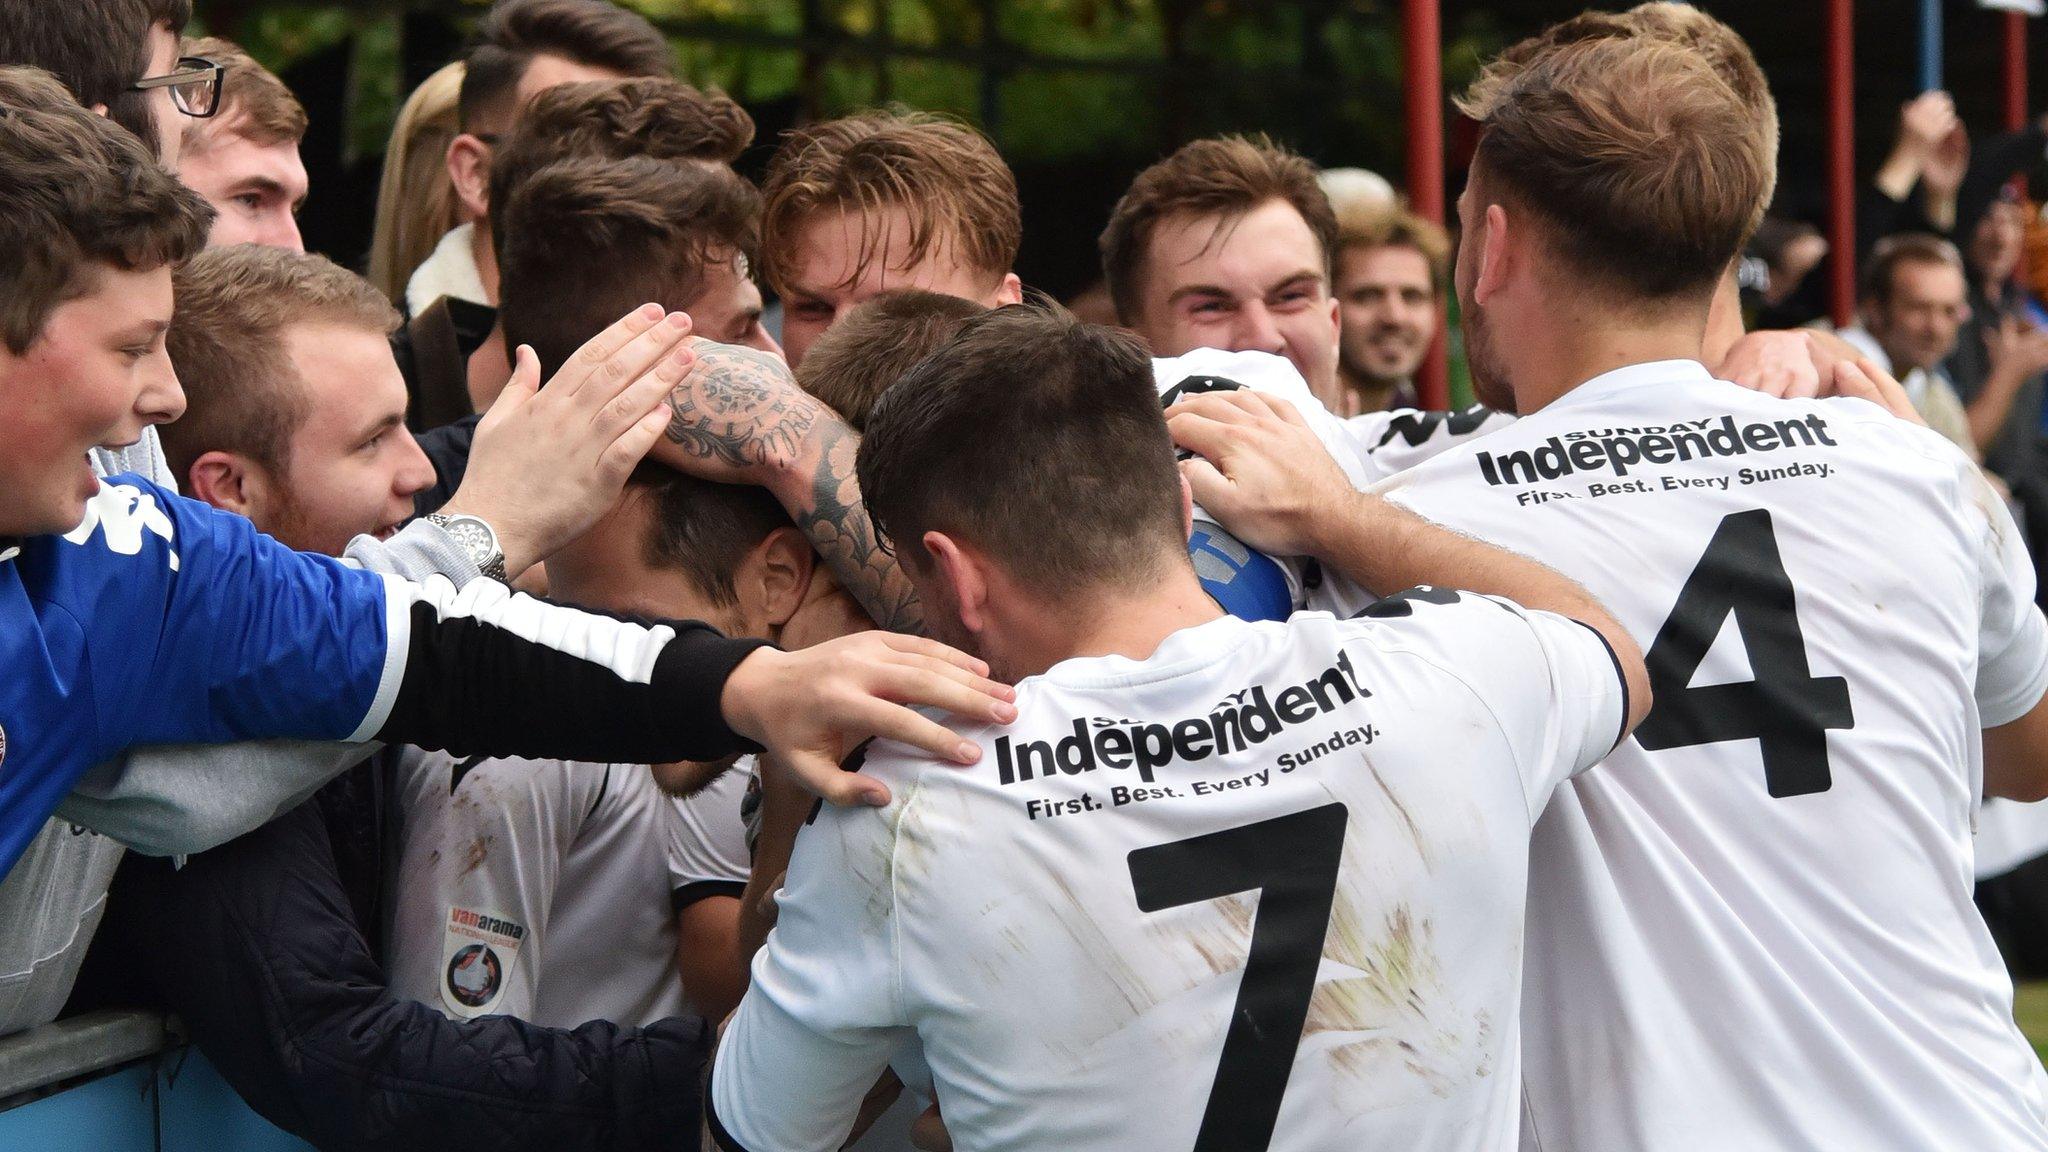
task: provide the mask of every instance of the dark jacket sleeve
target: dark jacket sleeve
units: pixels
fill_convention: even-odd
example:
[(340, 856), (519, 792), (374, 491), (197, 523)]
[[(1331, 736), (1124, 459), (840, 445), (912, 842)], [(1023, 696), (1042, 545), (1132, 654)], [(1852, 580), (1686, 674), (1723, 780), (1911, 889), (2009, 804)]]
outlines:
[(460, 486), (465, 475), (475, 430), (482, 416), (470, 414), (451, 423), (432, 428), (417, 435), (417, 442), (435, 470), (436, 478), (433, 484), (415, 495), (415, 514), (423, 516), (438, 510), (446, 504)]
[(562, 1152), (696, 1148), (701, 1118), (696, 1086), (713, 1039), (704, 1020), (675, 1018), (639, 1030), (596, 1021), (571, 1031), (538, 1027), (506, 1016), (452, 1021), (428, 1006), (393, 997), (354, 920), (334, 863), (326, 826), (312, 802), (174, 872), (166, 861), (130, 856), (116, 883), (94, 952), (94, 973), (144, 985), (184, 1021), (194, 1042), (257, 1113), (326, 1151), (491, 1148)]

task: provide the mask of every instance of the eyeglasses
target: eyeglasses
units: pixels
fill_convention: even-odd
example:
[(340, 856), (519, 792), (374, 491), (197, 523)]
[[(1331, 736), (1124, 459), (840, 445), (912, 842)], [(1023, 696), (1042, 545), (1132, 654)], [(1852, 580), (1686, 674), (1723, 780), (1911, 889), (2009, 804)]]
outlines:
[(129, 91), (144, 91), (169, 87), (174, 106), (183, 114), (197, 118), (211, 117), (219, 110), (225, 67), (209, 59), (198, 57), (183, 57), (178, 60), (173, 71), (164, 75), (144, 78), (131, 85)]

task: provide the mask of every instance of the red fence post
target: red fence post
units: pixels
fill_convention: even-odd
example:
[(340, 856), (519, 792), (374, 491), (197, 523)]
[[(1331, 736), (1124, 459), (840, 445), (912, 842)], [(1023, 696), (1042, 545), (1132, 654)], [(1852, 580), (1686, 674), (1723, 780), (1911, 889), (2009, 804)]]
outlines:
[[(1403, 51), (1406, 94), (1406, 182), (1410, 204), (1416, 213), (1440, 225), (1444, 221), (1443, 123), (1439, 0), (1403, 0)], [(1446, 333), (1440, 328), (1424, 361), (1417, 382), (1420, 405), (1426, 409), (1441, 409), (1449, 407)]]
[(1829, 0), (1826, 19), (1826, 55), (1829, 229), (1831, 279), (1829, 295), (1831, 318), (1838, 328), (1852, 323), (1856, 294), (1854, 109), (1852, 0)]

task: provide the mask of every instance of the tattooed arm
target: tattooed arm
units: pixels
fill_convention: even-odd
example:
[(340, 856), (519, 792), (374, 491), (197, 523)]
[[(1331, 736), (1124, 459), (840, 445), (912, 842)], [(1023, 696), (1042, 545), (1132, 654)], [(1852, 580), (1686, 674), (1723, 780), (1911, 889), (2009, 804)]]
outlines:
[(671, 421), (664, 441), (653, 450), (653, 459), (706, 479), (763, 486), (776, 495), (840, 581), (884, 630), (913, 633), (924, 630), (921, 604), (893, 557), (882, 549), (860, 497), (854, 470), (859, 436), (826, 406), (800, 389), (782, 359), (752, 349), (696, 340), (697, 363), (670, 394)]

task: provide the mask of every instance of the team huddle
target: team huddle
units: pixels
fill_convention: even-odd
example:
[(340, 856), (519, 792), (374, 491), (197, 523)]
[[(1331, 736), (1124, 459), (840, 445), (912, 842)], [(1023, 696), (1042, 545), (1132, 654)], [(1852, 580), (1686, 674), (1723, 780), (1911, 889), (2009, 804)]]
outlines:
[[(1172, 281), (1175, 248), (1266, 259), (1262, 229), (1297, 228), (1328, 256), (1331, 210), (1271, 189), (1210, 220), (1187, 170), (1267, 162), (1250, 141), (1205, 142), (1140, 177), (1103, 238), (1121, 328), (1086, 323), (999, 273), (856, 302), (793, 289), (924, 258), (917, 228), (882, 229), (850, 270), (769, 263), (787, 309), (784, 348), (760, 330), (746, 242), (677, 241), (664, 220), (759, 213), (726, 139), (663, 137), (610, 95), (611, 137), (576, 138), (577, 84), (530, 104), (562, 130), (512, 137), (490, 174), (505, 347), (518, 349), (443, 512), (402, 529), (428, 468), (368, 536), (316, 539), (307, 519), (233, 515), (223, 416), (165, 425), (172, 468), (205, 502), (88, 455), (139, 443), (179, 389), (161, 349), (240, 373), (233, 339), (189, 352), (170, 308), (257, 330), (263, 300), (319, 299), (335, 342), (358, 339), (395, 428), (407, 406), (383, 343), (396, 314), (303, 259), (203, 247), (207, 211), (136, 142), (27, 69), (0, 69), (0, 211), (24, 249), (0, 385), (15, 433), (0, 432), (0, 652), (16, 681), (0, 693), (0, 867), (36, 857), (38, 829), (107, 760), (151, 771), (154, 745), (275, 739), (392, 744), (406, 819), (389, 985), (465, 1027), (511, 1016), (550, 1028), (704, 1014), (723, 1024), (692, 1033), (705, 1139), (726, 1150), (838, 1149), (868, 1124), (879, 1085), (909, 1101), (923, 1148), (1233, 1150), (2048, 1149), (2048, 1076), (2012, 1019), (2012, 984), (1971, 897), (1974, 815), (1985, 797), (2048, 797), (2048, 637), (2028, 548), (2001, 495), (1872, 365), (1829, 359), (1794, 399), (1725, 379), (1735, 262), (1775, 186), (1776, 110), (1745, 44), (1693, 8), (1652, 4), (1569, 20), (1503, 53), (1462, 99), (1480, 129), (1452, 275), (1482, 413), (1331, 412), (1325, 359), (1293, 342), (1204, 339), (1229, 321), (1178, 310), (1224, 289)], [(734, 902), (720, 961), (667, 984), (555, 992), (544, 973), (666, 966), (677, 945), (670, 915), (709, 893)], [(542, 436), (578, 484), (549, 528), (505, 444)], [(832, 179), (800, 168), (880, 123), (855, 120), (796, 150), (777, 186), (828, 199)], [(623, 863), (666, 851), (646, 819), (682, 795), (681, 869), (666, 885)], [(498, 842), (578, 841), (544, 876), (483, 865)], [(958, 270), (1014, 259), (1015, 236), (956, 238)], [(704, 265), (681, 287), (634, 258), (668, 243)], [(78, 368), (106, 343), (147, 348), (112, 372)], [(548, 599), (508, 586), (545, 558)], [(532, 801), (480, 815), (493, 787)], [(701, 580), (662, 575), (713, 550)]]

